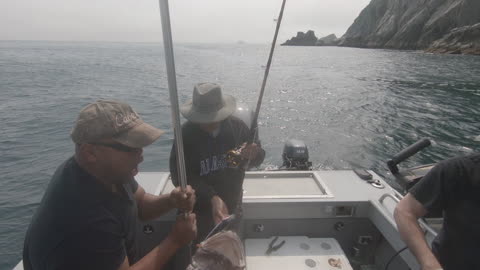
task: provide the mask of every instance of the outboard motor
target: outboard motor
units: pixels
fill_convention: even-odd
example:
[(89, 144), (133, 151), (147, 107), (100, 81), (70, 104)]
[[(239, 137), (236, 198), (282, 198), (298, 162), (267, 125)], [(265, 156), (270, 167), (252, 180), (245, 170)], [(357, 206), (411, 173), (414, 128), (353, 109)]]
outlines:
[(311, 170), (312, 164), (308, 159), (309, 159), (308, 149), (306, 145), (303, 141), (295, 139), (290, 139), (285, 143), (282, 155), (283, 160), (283, 164), (282, 166), (289, 170)]

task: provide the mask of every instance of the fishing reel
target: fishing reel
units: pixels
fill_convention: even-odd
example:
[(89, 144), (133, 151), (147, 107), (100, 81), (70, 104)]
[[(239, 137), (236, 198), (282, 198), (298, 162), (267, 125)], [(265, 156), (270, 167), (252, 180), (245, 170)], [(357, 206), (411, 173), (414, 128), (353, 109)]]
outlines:
[[(256, 156), (259, 152), (255, 149), (251, 149), (252, 144), (247, 142), (231, 150), (226, 153), (226, 158), (225, 158), (227, 165), (228, 166), (226, 167), (246, 170), (250, 168), (250, 163), (251, 161), (256, 159)], [(254, 151), (255, 155), (255, 156), (252, 156), (252, 152), (250, 151)], [(253, 144), (255, 148), (256, 147), (260, 147), (255, 144)], [(246, 156), (244, 152), (244, 151), (247, 151)]]
[(247, 162), (248, 161), (241, 156), (242, 149), (243, 151), (244, 146), (240, 146), (228, 151), (226, 155), (226, 159), (227, 165), (229, 168), (244, 168)]

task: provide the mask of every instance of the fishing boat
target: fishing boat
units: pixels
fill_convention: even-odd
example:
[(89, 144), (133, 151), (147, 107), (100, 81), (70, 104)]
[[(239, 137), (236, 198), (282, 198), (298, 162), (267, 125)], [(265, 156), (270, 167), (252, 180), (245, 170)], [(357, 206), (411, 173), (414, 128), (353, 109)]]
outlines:
[[(372, 170), (310, 170), (312, 164), (308, 160), (308, 148), (301, 140), (288, 140), (285, 144), (282, 156), (284, 162), (282, 170), (270, 171), (250, 171), (246, 173), (243, 189), (243, 216), (239, 234), (244, 245), (246, 260), (246, 269), (254, 270), (267, 269), (322, 269), (389, 270), (420, 269), (418, 264), (400, 237), (393, 216), (394, 208), (402, 197), (402, 192), (395, 189)], [(139, 253), (142, 257), (158, 244), (168, 233), (177, 213), (173, 211), (160, 218), (149, 222), (139, 222), (137, 229), (139, 244)], [(157, 195), (170, 193), (173, 187), (169, 172), (140, 172), (136, 178), (140, 185), (148, 192)], [(436, 236), (438, 228), (421, 221), (421, 226), (429, 243)], [(416, 148), (409, 148), (401, 152), (411, 155), (420, 149)], [(13, 270), (23, 270), (21, 261)], [(268, 252), (272, 245), (277, 248)]]
[[(374, 171), (365, 169), (337, 170), (312, 170), (312, 165), (308, 158), (308, 150), (305, 143), (299, 140), (288, 140), (285, 144), (282, 156), (284, 163), (281, 170), (269, 171), (246, 171), (243, 187), (243, 217), (240, 222), (239, 235), (244, 247), (246, 269), (253, 270), (275, 269), (370, 270), (391, 270), (420, 269), (416, 260), (400, 237), (393, 215), (395, 207), (404, 194), (394, 188)], [(166, 237), (177, 215), (177, 211), (171, 211), (160, 218), (149, 222), (137, 222), (138, 255), (144, 256)], [(175, 131), (181, 130), (179, 123), (178, 102), (167, 1), (160, 0), (165, 51), (174, 126)], [(156, 195), (169, 194), (174, 187), (169, 172), (141, 172), (135, 178), (146, 192)], [(388, 164), (397, 179), (412, 183), (406, 171), (400, 172), (396, 165), (421, 149), (425, 143), (420, 143), (409, 148), (395, 156)], [(256, 129), (256, 123), (280, 22), (282, 17), (280, 13), (270, 56), (265, 69), (265, 75), (259, 100), (255, 114), (244, 120), (252, 129)], [(420, 223), (429, 244), (436, 236), (438, 232), (422, 219)], [(180, 267), (173, 258), (170, 269), (185, 270), (184, 266)], [(175, 132), (176, 142), (182, 142), (181, 132)], [(177, 156), (183, 158), (183, 151), (178, 143)], [(23, 270), (21, 261), (13, 270)], [(425, 170), (411, 170), (410, 172), (425, 172)], [(417, 174), (416, 180), (422, 176)]]
[[(352, 170), (328, 171), (287, 170), (283, 171), (257, 171), (247, 172), (244, 184), (243, 204), (244, 212), (240, 233), (245, 248), (247, 269), (397, 269), (419, 269), (418, 264), (401, 239), (393, 217), (393, 211), (402, 195), (374, 172), (367, 170), (367, 178), (371, 174), (371, 179), (363, 179)], [(174, 220), (175, 212), (155, 222), (141, 224), (138, 232), (142, 240), (142, 252), (146, 253), (158, 243), (166, 233), (166, 229)], [(141, 173), (138, 178), (145, 189), (156, 194), (167, 194), (173, 188), (168, 173)], [(426, 237), (430, 242), (438, 233), (428, 225), (422, 222)], [(280, 248), (268, 254), (269, 245), (275, 237), (279, 237), (277, 242), (286, 241)]]
[[(243, 206), (244, 214), (239, 233), (244, 244), (246, 259), (246, 269), (336, 269), (387, 270), (420, 269), (418, 264), (400, 237), (393, 216), (394, 207), (402, 197), (401, 193), (392, 187), (377, 174), (370, 170), (299, 170), (295, 167), (286, 166), (284, 171), (247, 171), (244, 183)], [(159, 243), (166, 234), (175, 217), (175, 211), (153, 222), (139, 223), (138, 232), (141, 241), (141, 253), (145, 254)], [(146, 190), (155, 194), (168, 194), (173, 187), (168, 173), (153, 172), (139, 174), (138, 181)], [(286, 142), (283, 154), (284, 162), (288, 158), (292, 164), (305, 164), (305, 154), (287, 156), (291, 153), (309, 153), (299, 140), (292, 140)], [(429, 242), (436, 236), (437, 231), (422, 220), (421, 225)], [(274, 246), (284, 242), (278, 249), (268, 252), (269, 248), (275, 239)]]

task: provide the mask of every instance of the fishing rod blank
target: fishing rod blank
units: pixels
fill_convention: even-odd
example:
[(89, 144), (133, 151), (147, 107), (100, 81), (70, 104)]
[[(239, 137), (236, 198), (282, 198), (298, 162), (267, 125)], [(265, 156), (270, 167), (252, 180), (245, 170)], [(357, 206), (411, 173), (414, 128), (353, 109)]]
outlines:
[(174, 133), (176, 144), (177, 167), (179, 182), (182, 190), (185, 190), (187, 183), (184, 156), (182, 132), (180, 122), (180, 118), (177, 87), (175, 67), (171, 30), (168, 0), (159, 0), (164, 44), (165, 58), (167, 70), (168, 82), (172, 116), (172, 121), (174, 128)]
[[(275, 32), (270, 51), (269, 55), (259, 96), (257, 103), (256, 109), (252, 120), (250, 134), (248, 139), (247, 144), (252, 144), (255, 140), (257, 136), (258, 128), (258, 118), (262, 102), (266, 84), (269, 73), (270, 68), (277, 39), (281, 23), (283, 17), (283, 13), (286, 1), (287, 0), (283, 0), (279, 16), (277, 22)], [(230, 150), (227, 154), (227, 161), (230, 166), (237, 167), (243, 167), (248, 168), (250, 163), (250, 159), (246, 160), (246, 162), (240, 157), (241, 151), (241, 147), (234, 149)]]
[(252, 122), (251, 137), (250, 135), (249, 143), (252, 143), (254, 141), (258, 127), (257, 123), (260, 110), (263, 98), (265, 88), (270, 68), (277, 39), (278, 34), (283, 16), (284, 9), (286, 1), (287, 0), (283, 0), (279, 16), (277, 21), (276, 28), (270, 51), (269, 56), (265, 70), (264, 76), (261, 88), (260, 93), (255, 112)]

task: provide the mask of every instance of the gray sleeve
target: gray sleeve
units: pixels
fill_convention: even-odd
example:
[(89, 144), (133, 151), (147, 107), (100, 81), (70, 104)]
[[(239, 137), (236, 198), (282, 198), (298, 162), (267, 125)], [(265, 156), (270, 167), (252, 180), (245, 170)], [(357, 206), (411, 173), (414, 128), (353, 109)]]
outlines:
[(413, 195), (429, 212), (434, 211), (439, 211), (445, 209), (449, 199), (449, 193), (458, 181), (458, 178), (462, 176), (462, 172), (457, 164), (456, 160), (448, 160), (439, 163), (435, 166), (416, 184), (408, 192)]

